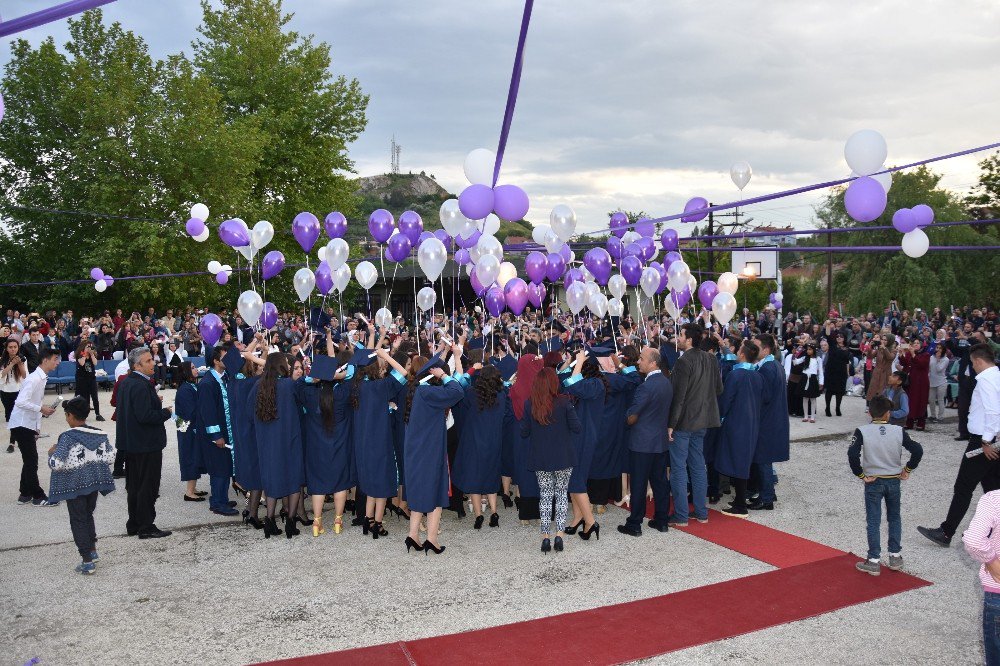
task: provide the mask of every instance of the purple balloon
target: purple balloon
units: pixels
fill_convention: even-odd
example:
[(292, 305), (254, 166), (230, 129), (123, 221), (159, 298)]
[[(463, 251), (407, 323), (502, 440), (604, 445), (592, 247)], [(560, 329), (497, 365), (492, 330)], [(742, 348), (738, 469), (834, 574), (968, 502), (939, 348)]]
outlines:
[(708, 207), (709, 203), (704, 197), (694, 197), (687, 202), (684, 209), (685, 216), (681, 218), (681, 222), (697, 222), (706, 218), (708, 214), (708, 211), (698, 213), (688, 214)]
[(250, 244), (250, 239), (245, 226), (233, 219), (223, 221), (218, 230), (219, 237), (223, 242), (231, 247), (243, 247)]
[(541, 282), (545, 279), (547, 271), (547, 260), (545, 254), (537, 251), (533, 251), (528, 254), (525, 259), (525, 271), (530, 281), (537, 283)]
[(611, 256), (615, 262), (621, 259), (623, 246), (620, 238), (613, 236), (608, 239), (606, 244), (606, 248), (610, 256)]
[(934, 219), (934, 213), (932, 208), (925, 204), (920, 204), (913, 207), (912, 212), (916, 221), (916, 226), (919, 228), (924, 228), (932, 224)]
[(570, 262), (573, 255), (572, 251), (568, 243), (564, 243), (560, 248), (558, 252), (562, 257), (567, 264)]
[(324, 226), (328, 236), (332, 239), (343, 237), (346, 234), (348, 225), (346, 217), (341, 212), (331, 212), (326, 217), (324, 221)]
[(584, 265), (591, 274), (593, 274), (598, 284), (602, 285), (606, 285), (610, 277), (612, 269), (612, 258), (608, 251), (600, 247), (589, 250), (584, 257)]
[(621, 260), (620, 269), (621, 274), (629, 286), (635, 286), (639, 284), (643, 267), (642, 263), (638, 257), (634, 256), (626, 256)]
[(531, 282), (528, 286), (528, 300), (534, 307), (541, 308), (547, 294), (546, 286), (542, 283), (538, 282)]
[(197, 236), (204, 232), (206, 226), (204, 221), (197, 218), (191, 218), (186, 223), (186, 231), (191, 237)]
[(368, 222), (368, 228), (371, 235), (377, 243), (384, 243), (389, 239), (393, 232), (394, 220), (392, 214), (388, 211), (384, 209), (377, 209), (371, 213)]
[(113, 286), (114, 282), (115, 281), (113, 277), (109, 275), (104, 275), (103, 280), (106, 284), (109, 287)]
[(679, 252), (674, 251), (666, 253), (663, 263), (665, 268), (669, 268), (670, 265), (676, 261), (682, 261), (682, 256)]
[(426, 240), (430, 238), (435, 238), (436, 236), (435, 234), (429, 231), (423, 231), (419, 236), (417, 242), (414, 244), (418, 247)]
[(459, 197), (459, 206), (462, 213), (470, 220), (480, 220), (484, 218), (493, 211), (494, 203), (493, 191), (489, 186), (481, 184), (473, 184), (464, 189)]
[(456, 251), (454, 255), (454, 259), (457, 264), (462, 265), (468, 264), (471, 260), (469, 250), (463, 248)]
[(624, 248), (622, 252), (622, 258), (633, 256), (638, 258), (642, 261), (645, 253), (643, 248), (638, 241), (637, 241)]
[(411, 210), (406, 210), (400, 216), (398, 222), (399, 232), (409, 238), (412, 244), (417, 244), (423, 230), (423, 223), (419, 214)]
[(477, 297), (481, 297), (486, 290), (486, 288), (479, 279), (475, 270), (473, 270), (470, 275), (470, 283)]
[(455, 243), (461, 248), (467, 249), (476, 246), (483, 233), (477, 229), (467, 238), (462, 238), (460, 235), (455, 238)]
[(410, 238), (402, 233), (398, 233), (391, 236), (388, 240), (388, 244), (386, 253), (388, 258), (394, 262), (402, 262), (410, 256), (413, 245)]
[(881, 184), (871, 177), (865, 176), (856, 179), (850, 183), (844, 195), (844, 203), (847, 213), (858, 222), (870, 222), (881, 216), (887, 206), (887, 195)]
[(229, 276), (227, 272), (223, 271), (219, 271), (215, 276), (215, 279), (218, 285), (226, 285), (229, 280)]
[(493, 189), (493, 210), (502, 220), (515, 221), (523, 220), (529, 209), (529, 200), (527, 194), (519, 187), (515, 185), (501, 185)]
[(440, 240), (445, 245), (446, 249), (450, 249), (453, 243), (452, 237), (443, 229), (439, 229), (434, 231), (432, 235)]
[(487, 292), (484, 298), (487, 311), (494, 317), (498, 317), (505, 307), (506, 303), (503, 290), (498, 287), (492, 287)]
[(647, 238), (652, 238), (655, 233), (655, 224), (648, 217), (643, 217), (638, 220), (635, 225), (635, 231), (640, 234), (640, 236)]
[(504, 294), (507, 305), (512, 312), (518, 316), (522, 314), (528, 302), (528, 290), (527, 285), (522, 278), (515, 277), (509, 280), (504, 288)]
[(551, 283), (561, 278), (566, 268), (565, 261), (561, 255), (557, 253), (548, 253), (546, 263), (547, 261), (546, 276)]
[(260, 321), (265, 329), (270, 329), (276, 324), (278, 316), (278, 311), (275, 305), (271, 302), (265, 302), (264, 305)]
[(650, 263), (650, 267), (654, 268), (660, 274), (660, 283), (655, 293), (662, 293), (667, 287), (668, 281), (666, 269), (661, 263), (655, 261)]
[(908, 208), (901, 208), (894, 213), (892, 219), (892, 226), (901, 233), (908, 233), (917, 228), (917, 220), (912, 210)]
[(656, 255), (656, 249), (655, 244), (651, 237), (644, 236), (638, 240), (633, 245), (639, 246), (641, 253), (640, 258), (644, 261), (648, 261)]
[[(614, 237), (621, 238), (626, 232), (629, 224), (629, 220), (627, 214), (619, 211), (612, 214), (609, 221), (609, 227), (611, 230)], [(611, 242), (609, 238), (609, 244)]]
[(91, 269), (90, 274), (91, 279), (96, 280), (94, 281), (103, 279), (104, 275), (103, 271), (100, 267), (95, 267)]
[(263, 280), (267, 280), (272, 278), (279, 274), (283, 269), (285, 265), (285, 259), (282, 253), (276, 250), (272, 250), (266, 254), (262, 262), (261, 268)]
[(292, 227), (293, 235), (305, 253), (309, 253), (319, 236), (320, 232), (320, 225), (317, 217), (310, 212), (300, 212), (293, 220)]
[(779, 310), (782, 309), (782, 303), (780, 300), (776, 300), (773, 304), (775, 308)]
[(686, 286), (681, 292), (671, 291), (670, 296), (671, 300), (677, 308), (682, 308), (687, 305), (691, 298), (690, 288)]
[(327, 295), (333, 290), (334, 284), (333, 272), (328, 262), (324, 260), (319, 265), (315, 272), (315, 285), (320, 294)]
[(568, 289), (574, 282), (584, 282), (584, 277), (582, 272), (576, 268), (571, 268), (566, 271), (563, 277), (563, 283), (564, 289)]
[(211, 347), (215, 345), (222, 336), (223, 328), (223, 324), (220, 318), (215, 313), (209, 313), (202, 317), (199, 323), (199, 330), (206, 344)]
[(664, 250), (669, 252), (678, 250), (679, 242), (678, 233), (672, 229), (665, 229), (661, 235), (661, 243)]
[(714, 299), (719, 292), (716, 282), (709, 280), (702, 282), (698, 287), (697, 292), (699, 301), (706, 310), (711, 310)]

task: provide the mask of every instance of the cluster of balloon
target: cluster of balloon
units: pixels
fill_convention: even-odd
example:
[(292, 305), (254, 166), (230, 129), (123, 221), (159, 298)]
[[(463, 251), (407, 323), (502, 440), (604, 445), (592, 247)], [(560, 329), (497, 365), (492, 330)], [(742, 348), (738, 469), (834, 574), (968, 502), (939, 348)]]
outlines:
[(203, 242), (207, 240), (209, 236), (209, 231), (207, 227), (206, 222), (209, 216), (209, 209), (205, 204), (201, 203), (194, 204), (190, 211), (190, 217), (186, 224), (186, 231), (196, 242)]
[(221, 224), (218, 231), (220, 239), (226, 244), (235, 249), (249, 261), (261, 250), (270, 243), (274, 235), (273, 225), (267, 221), (258, 221), (251, 231), (244, 221), (238, 218), (234, 218), (225, 221)]
[(717, 291), (711, 302), (711, 309), (712, 313), (723, 327), (728, 324), (736, 313), (737, 305), (735, 295), (738, 288), (738, 278), (733, 272), (724, 272), (718, 279), (716, 287)]
[(780, 310), (782, 308), (782, 304), (783, 294), (779, 291), (777, 292), (773, 292), (769, 294), (769, 302), (772, 307), (776, 310)]
[(911, 208), (902, 208), (893, 213), (892, 225), (896, 230), (904, 234), (902, 241), (902, 250), (909, 257), (918, 258), (926, 254), (929, 248), (929, 239), (923, 229), (934, 222), (934, 211), (927, 204), (921, 204)]
[(207, 263), (207, 270), (214, 276), (216, 281), (219, 285), (223, 285), (227, 284), (234, 268), (227, 264), (221, 264), (219, 261), (213, 260)]
[(470, 152), (465, 159), (463, 167), (465, 175), (470, 185), (463, 190), (458, 199), (460, 212), (469, 220), (482, 220), (492, 213), (500, 219), (511, 221), (523, 220), (529, 209), (529, 199), (523, 189), (515, 185), (506, 184), (493, 187), (493, 180), (496, 157), (494, 152), (484, 148), (479, 148)]
[(891, 174), (882, 173), (887, 155), (887, 143), (878, 131), (865, 129), (856, 132), (847, 139), (844, 150), (845, 160), (857, 177), (851, 182), (844, 194), (844, 203), (847, 213), (858, 222), (870, 222), (882, 215), (887, 205), (887, 193), (891, 184)]
[(114, 282), (114, 278), (109, 275), (105, 275), (102, 269), (98, 267), (93, 267), (90, 272), (90, 277), (95, 281), (94, 286), (95, 290), (100, 293), (104, 292), (108, 287), (112, 286)]

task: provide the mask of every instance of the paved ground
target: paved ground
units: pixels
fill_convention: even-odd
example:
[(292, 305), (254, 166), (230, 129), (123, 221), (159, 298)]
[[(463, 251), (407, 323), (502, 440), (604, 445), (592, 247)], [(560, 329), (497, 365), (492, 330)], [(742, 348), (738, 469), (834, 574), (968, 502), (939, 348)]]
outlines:
[[(604, 529), (600, 542), (569, 539), (567, 553), (543, 558), (537, 551), (536, 527), (521, 527), (512, 511), (502, 512), (501, 529), (477, 531), (448, 513), (444, 523), (445, 556), (404, 555), (405, 526), (389, 519), (389, 538), (372, 542), (355, 529), (340, 535), (264, 540), (258, 532), (209, 513), (205, 504), (183, 503), (172, 432), (165, 459), (158, 525), (178, 531), (168, 539), (141, 542), (124, 536), (124, 490), (99, 500), (97, 516), (102, 558), (97, 576), (85, 578), (70, 572), (78, 559), (70, 538), (65, 508), (42, 509), (15, 505), (20, 456), (0, 453), (0, 480), (10, 499), (0, 503), (0, 593), (0, 610), (9, 623), (0, 640), (0, 663), (21, 664), (35, 656), (44, 663), (245, 663), (455, 632), (653, 596), (766, 571), (770, 566), (677, 531), (627, 540), (613, 530), (625, 515), (615, 508), (600, 518)], [(655, 658), (649, 662), (715, 664), (725, 661), (796, 663), (980, 663), (979, 609), (981, 602), (973, 565), (957, 545), (947, 550), (926, 542), (914, 531), (917, 524), (938, 524), (943, 514), (963, 445), (952, 440), (954, 425), (948, 422), (913, 435), (925, 446), (925, 461), (903, 489), (904, 551), (908, 571), (933, 582), (932, 586), (803, 621)], [(753, 516), (761, 523), (845, 550), (865, 551), (862, 489), (846, 466), (847, 432), (863, 420), (863, 402), (846, 400), (844, 418), (820, 418), (817, 424), (792, 423), (793, 438), (801, 440), (793, 445), (793, 460), (779, 466), (778, 510)], [(719, 622), (726, 622), (727, 613), (753, 613), (753, 600), (719, 600)], [(44, 422), (45, 433), (57, 433), (64, 425), (54, 417)]]

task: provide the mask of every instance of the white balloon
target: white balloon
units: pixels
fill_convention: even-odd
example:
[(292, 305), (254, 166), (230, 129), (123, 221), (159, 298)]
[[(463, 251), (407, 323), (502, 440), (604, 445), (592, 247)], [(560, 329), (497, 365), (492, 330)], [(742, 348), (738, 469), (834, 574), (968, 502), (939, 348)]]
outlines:
[(220, 268), (220, 272), (222, 272), (230, 276), (231, 276), (233, 270), (232, 266), (231, 266), (227, 264), (223, 264)]
[(517, 271), (515, 266), (509, 262), (501, 262), (500, 269), (497, 279), (498, 284), (503, 289), (510, 280), (517, 276)]
[(480, 258), (488, 254), (493, 256), (502, 261), (503, 257), (503, 246), (501, 242), (492, 235), (482, 235), (475, 247), (479, 251), (478, 253)]
[(731, 179), (741, 192), (750, 181), (752, 176), (752, 169), (749, 163), (745, 161), (740, 161), (735, 163), (731, 166), (730, 173)]
[(465, 159), (464, 164), (464, 172), (466, 177), (470, 184), (475, 184), (492, 185), (496, 156), (494, 152), (484, 148), (477, 148), (470, 152)]
[(697, 292), (697, 280), (693, 275), (689, 275), (687, 286), (693, 298)]
[(436, 237), (427, 239), (419, 246), (417, 254), (418, 263), (427, 278), (432, 282), (438, 278), (445, 267), (448, 257), (447, 251), (442, 241)]
[[(888, 172), (883, 173), (878, 173), (870, 177), (879, 182), (885, 192), (888, 193), (892, 184), (892, 174)], [(885, 169), (884, 165), (879, 170)]]
[(595, 294), (600, 294), (600, 287), (594, 282), (584, 282), (584, 284), (589, 302), (590, 298)]
[(439, 216), (442, 226), (449, 235), (453, 237), (457, 236), (465, 223), (465, 218), (462, 214), (459, 207), (459, 203), (457, 199), (448, 199), (441, 204)]
[(190, 217), (203, 221), (207, 221), (209, 214), (209, 209), (204, 203), (198, 203), (193, 205), (190, 211)]
[(608, 315), (615, 317), (621, 317), (624, 311), (624, 307), (622, 301), (618, 298), (613, 298), (608, 300)]
[(617, 299), (621, 299), (625, 294), (627, 287), (627, 283), (623, 276), (619, 274), (614, 274), (609, 278), (608, 285), (609, 292)]
[(200, 234), (191, 238), (197, 242), (205, 242), (208, 238), (210, 234), (209, 229), (206, 227), (201, 234)]
[(381, 308), (375, 313), (374, 322), (376, 326), (382, 328), (387, 328), (392, 324), (393, 319), (391, 311), (386, 308)]
[(435, 305), (437, 296), (435, 290), (431, 287), (424, 287), (417, 293), (417, 303), (419, 308), (424, 312), (428, 311)]
[(564, 204), (559, 204), (550, 212), (550, 224), (554, 233), (564, 242), (569, 241), (575, 233), (577, 222), (576, 216), (573, 210), (568, 206)]
[(586, 289), (583, 283), (578, 281), (572, 283), (566, 290), (566, 297), (567, 303), (571, 311), (574, 315), (579, 313), (587, 304), (587, 294)]
[(487, 255), (482, 257), (475, 267), (476, 276), (479, 278), (480, 283), (488, 288), (491, 285), (497, 280), (500, 270), (500, 260), (496, 257), (492, 255)]
[(326, 255), (325, 259), (332, 270), (336, 270), (345, 264), (349, 256), (350, 248), (346, 240), (342, 238), (337, 238), (331, 240), (326, 246)]
[(902, 241), (902, 251), (909, 257), (914, 258), (918, 258), (926, 254), (929, 248), (929, 238), (923, 230), (919, 228), (904, 234)]
[[(683, 261), (674, 261), (667, 269), (668, 286), (672, 289), (679, 292), (688, 286), (688, 278), (691, 276), (689, 266)], [(657, 288), (659, 284), (659, 274), (657, 271)]]
[(734, 296), (737, 291), (738, 285), (738, 278), (733, 272), (726, 272), (721, 274), (717, 282), (717, 285), (720, 292), (726, 292)]
[(548, 252), (553, 253), (558, 252), (564, 243), (564, 242), (551, 228), (547, 230), (547, 234), (543, 242)]
[(780, 301), (784, 300), (783, 299), (783, 293), (779, 291), (775, 293), (775, 300)]
[(465, 265), (465, 271), (467, 276), (471, 277), (475, 268), (475, 264), (474, 262), (470, 262)]
[(480, 230), (485, 235), (494, 235), (500, 230), (500, 219), (495, 214), (491, 213), (483, 220), (480, 226)]
[(321, 262), (326, 261), (326, 256), (327, 252), (326, 245), (321, 245), (318, 250), (318, 257)]
[(103, 279), (95, 281), (94, 287), (97, 292), (102, 293), (107, 290), (107, 283)]
[(845, 145), (844, 152), (845, 158), (849, 166), (859, 175), (864, 176), (872, 174), (879, 170), (887, 158), (887, 145), (883, 136), (875, 130), (866, 129), (857, 131), (849, 137)]
[[(647, 267), (642, 270), (639, 284), (642, 290), (648, 297), (652, 297), (656, 292), (659, 287), (660, 281), (660, 274), (655, 268)], [(680, 262), (674, 262), (675, 264)]]
[(575, 252), (571, 250), (569, 254), (570, 254), (569, 260), (565, 264), (570, 265), (572, 264), (576, 261), (576, 257)]
[(474, 235), (478, 231), (478, 227), (475, 221), (467, 219), (463, 215), (458, 231), (455, 235), (463, 239), (467, 239)]
[(315, 285), (315, 275), (308, 267), (301, 267), (295, 274), (293, 280), (293, 285), (296, 293), (299, 297), (299, 300), (305, 302)]
[(583, 275), (584, 281), (588, 283), (593, 283), (596, 279), (594, 275), (584, 266), (581, 266), (577, 269), (580, 270)]
[(334, 286), (337, 291), (341, 293), (345, 291), (351, 279), (352, 275), (351, 269), (349, 265), (345, 264), (335, 271), (333, 273)]
[(208, 261), (207, 269), (210, 273), (214, 275), (218, 273), (222, 269), (222, 264), (216, 260)]
[(247, 325), (253, 327), (258, 323), (263, 310), (264, 305), (261, 297), (255, 290), (247, 290), (240, 294), (237, 304), (237, 309)]
[(532, 238), (534, 242), (542, 246), (551, 229), (548, 225), (538, 225), (533, 227), (532, 232)]
[(252, 260), (257, 251), (251, 244), (246, 246), (242, 246), (235, 249), (249, 261)]
[(255, 250), (259, 250), (267, 246), (273, 238), (274, 234), (274, 229), (272, 224), (267, 221), (258, 221), (255, 225), (251, 233), (251, 243)]
[(627, 247), (641, 238), (641, 235), (635, 231), (629, 230), (624, 233), (621, 239), (622, 247)]
[(599, 292), (589, 295), (587, 306), (594, 314), (603, 319), (608, 312), (609, 304), (608, 298)]
[(668, 314), (671, 318), (675, 319), (680, 315), (680, 310), (673, 301), (673, 299), (668, 297), (665, 300), (664, 306)]
[(378, 275), (376, 268), (371, 262), (363, 261), (356, 266), (354, 273), (358, 282), (365, 290), (369, 290), (376, 282)]
[(735, 297), (730, 292), (720, 291), (715, 297), (712, 304), (712, 311), (717, 320), (724, 326), (728, 324), (736, 312), (737, 305)]

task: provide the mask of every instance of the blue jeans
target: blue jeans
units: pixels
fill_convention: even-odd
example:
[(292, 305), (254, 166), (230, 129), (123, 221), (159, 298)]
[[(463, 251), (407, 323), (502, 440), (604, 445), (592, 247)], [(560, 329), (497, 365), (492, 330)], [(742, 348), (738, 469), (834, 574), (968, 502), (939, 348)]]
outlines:
[(228, 492), (230, 484), (230, 477), (226, 476), (210, 476), (210, 509), (228, 509), (229, 505)]
[(985, 652), (985, 665), (990, 666), (1000, 666), (1000, 593), (984, 592), (983, 623), (983, 636)]
[(692, 501), (696, 518), (704, 520), (708, 518), (707, 495), (707, 472), (703, 447), (706, 429), (693, 431), (683, 431), (675, 430), (673, 434), (674, 440), (668, 447), (671, 467), (670, 480), (671, 493), (674, 504), (674, 519), (681, 522), (687, 521), (689, 517), (688, 504), (688, 481), (690, 477)]
[(868, 545), (868, 559), (873, 560), (879, 559), (881, 554), (880, 543), (881, 506), (884, 498), (888, 525), (888, 553), (898, 555), (901, 551), (901, 534), (902, 530), (900, 512), (900, 478), (876, 478), (873, 482), (865, 484), (865, 499)]
[(754, 463), (758, 474), (758, 483), (759, 501), (765, 503), (770, 503), (775, 501), (775, 475), (772, 463)]

